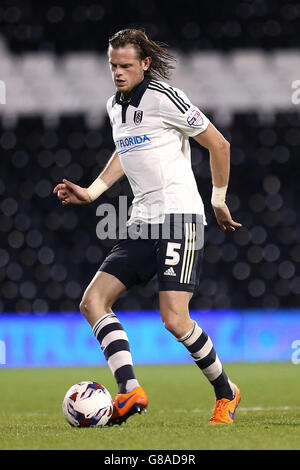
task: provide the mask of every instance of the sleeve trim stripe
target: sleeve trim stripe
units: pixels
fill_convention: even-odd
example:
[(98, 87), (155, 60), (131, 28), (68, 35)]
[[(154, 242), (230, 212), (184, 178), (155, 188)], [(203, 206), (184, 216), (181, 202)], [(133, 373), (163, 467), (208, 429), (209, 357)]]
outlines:
[(167, 87), (165, 86), (161, 83), (152, 81), (153, 82), (149, 82), (153, 85), (155, 85), (160, 88), (167, 91), (173, 95), (175, 99), (177, 99), (182, 105), (184, 108), (186, 105), (186, 111), (190, 108), (190, 104), (185, 102), (183, 98), (180, 96), (179, 95), (175, 89), (170, 86)]
[(167, 92), (167, 90), (163, 90), (158, 88), (153, 87), (150, 85), (149, 84), (148, 89), (149, 89), (160, 92), (161, 93), (166, 95), (174, 104), (179, 110), (183, 114), (185, 114), (186, 110), (186, 109), (182, 107), (181, 103), (180, 103), (177, 101), (175, 101), (174, 97)]
[(153, 81), (151, 81), (150, 84), (158, 87), (169, 92), (184, 108), (185, 106), (187, 111), (190, 107), (190, 104), (186, 103), (183, 99), (177, 92), (175, 89), (170, 86), (168, 87), (165, 86), (161, 83)]

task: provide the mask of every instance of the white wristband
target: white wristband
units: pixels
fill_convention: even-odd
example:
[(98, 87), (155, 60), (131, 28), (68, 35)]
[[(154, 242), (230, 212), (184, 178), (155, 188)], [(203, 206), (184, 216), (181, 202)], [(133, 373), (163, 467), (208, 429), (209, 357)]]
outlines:
[(101, 178), (98, 177), (87, 189), (88, 194), (90, 197), (93, 202), (96, 199), (104, 192), (108, 189), (108, 187)]
[(213, 186), (212, 192), (211, 203), (213, 206), (218, 208), (226, 206), (225, 205), (225, 201), (227, 188), (228, 186), (227, 185), (222, 187), (217, 187)]

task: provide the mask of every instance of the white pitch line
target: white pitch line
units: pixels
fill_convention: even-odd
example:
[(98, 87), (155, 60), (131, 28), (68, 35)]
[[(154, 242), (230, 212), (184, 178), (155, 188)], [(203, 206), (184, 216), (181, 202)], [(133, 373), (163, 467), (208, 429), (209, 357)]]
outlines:
[(247, 412), (250, 411), (277, 411), (296, 410), (300, 410), (300, 407), (298, 406), (280, 406), (278, 407), (251, 407), (247, 408), (239, 407), (238, 410), (241, 411)]
[[(289, 406), (269, 407), (262, 407), (256, 406), (258, 407), (239, 407), (238, 410), (239, 412), (243, 412), (264, 411), (281, 411), (296, 410), (300, 410), (300, 406)], [(196, 408), (190, 411), (193, 413), (206, 413), (212, 411), (209, 409), (200, 409)], [(184, 409), (175, 409), (174, 412), (177, 413), (189, 413), (189, 411)]]

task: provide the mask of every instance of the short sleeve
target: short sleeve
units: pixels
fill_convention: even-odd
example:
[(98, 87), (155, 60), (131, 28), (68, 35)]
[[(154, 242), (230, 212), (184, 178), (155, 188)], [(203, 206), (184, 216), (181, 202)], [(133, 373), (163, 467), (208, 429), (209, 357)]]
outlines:
[(169, 86), (162, 95), (160, 103), (160, 114), (162, 122), (168, 127), (172, 127), (178, 129), (183, 133), (190, 137), (193, 137), (206, 130), (210, 121), (199, 109), (198, 107), (193, 105), (182, 91)]

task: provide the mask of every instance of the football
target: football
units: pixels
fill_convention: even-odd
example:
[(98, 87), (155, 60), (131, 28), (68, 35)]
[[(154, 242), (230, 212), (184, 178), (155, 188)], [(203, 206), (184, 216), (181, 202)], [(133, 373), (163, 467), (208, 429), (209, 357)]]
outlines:
[(113, 405), (111, 396), (108, 390), (102, 385), (96, 382), (90, 381), (83, 381), (74, 385), (67, 391), (63, 400), (62, 407), (63, 413), (67, 421), (71, 426), (80, 427), (102, 427), (106, 425), (113, 412)]

